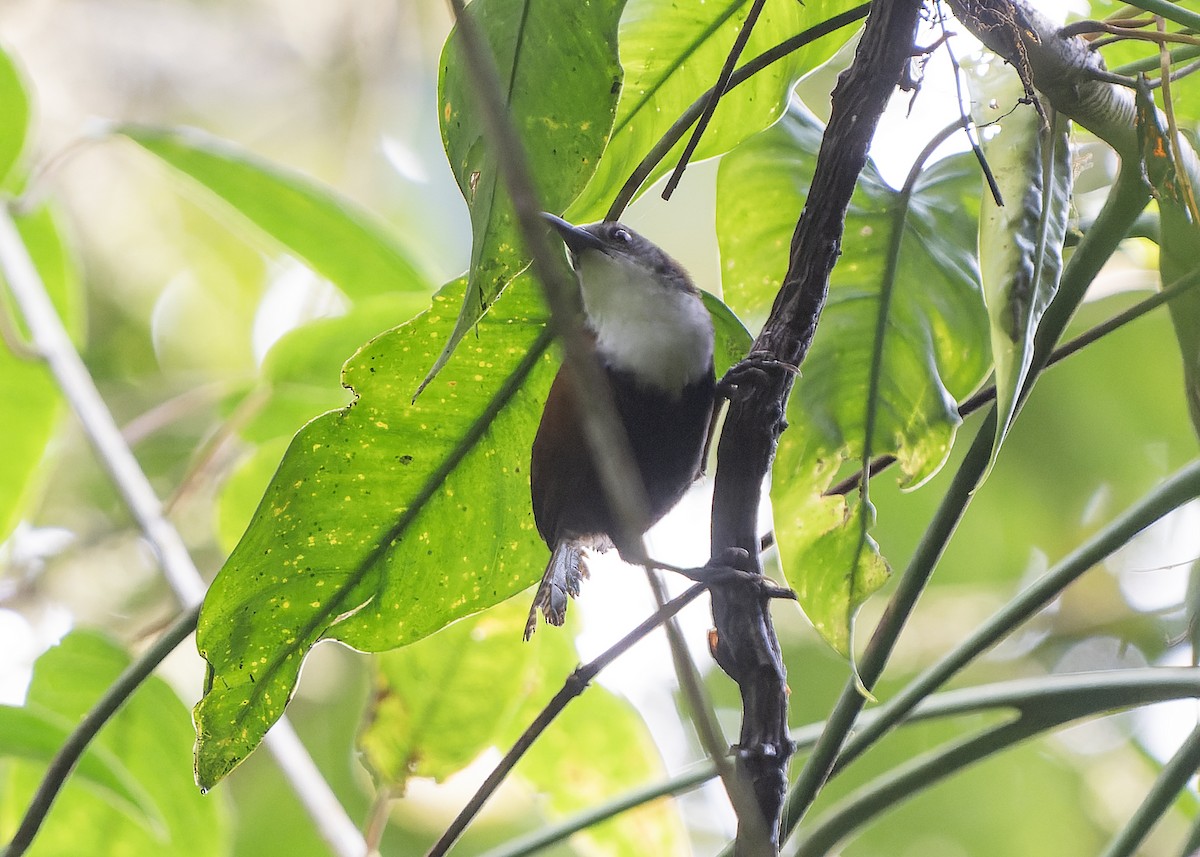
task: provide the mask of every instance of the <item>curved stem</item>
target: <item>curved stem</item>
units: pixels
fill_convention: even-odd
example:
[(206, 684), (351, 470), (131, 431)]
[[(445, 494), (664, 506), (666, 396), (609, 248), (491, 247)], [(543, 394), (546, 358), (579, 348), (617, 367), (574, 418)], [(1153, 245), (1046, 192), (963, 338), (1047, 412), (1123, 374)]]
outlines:
[[(975, 763), (1037, 735), (1081, 719), (1103, 715), (1172, 698), (1200, 697), (1200, 678), (1193, 669), (1164, 669), (1151, 667), (1135, 670), (1118, 670), (1013, 682), (1004, 705), (999, 697), (992, 697), (992, 708), (1011, 707), (1019, 713), (1016, 718), (935, 749), (879, 777), (829, 810), (793, 852), (792, 857), (814, 857), (831, 852), (846, 836), (899, 803)], [(1104, 857), (1129, 857), (1152, 824), (1165, 812), (1200, 762), (1200, 731), (1199, 727), (1166, 767), (1152, 791), (1119, 839), (1121, 848), (1114, 842)]]
[[(31, 341), (44, 358), (59, 387), (142, 534), (154, 550), (168, 584), (185, 607), (198, 605), (206, 592), (204, 582), (179, 532), (165, 515), (159, 499), (124, 437), (57, 313), (7, 207), (0, 204), (0, 267), (30, 333)], [(286, 725), (266, 735), (269, 749), (322, 836), (339, 857), (359, 857), (365, 851), (362, 836), (290, 727)]]
[(706, 589), (704, 585), (696, 584), (669, 602), (593, 661), (579, 667), (568, 677), (563, 686), (535, 718), (489, 775), (467, 804), (427, 853), (427, 857), (443, 857), (533, 743), (565, 707), (569, 701), (581, 693), (600, 671), (656, 627), (673, 616)]
[(40, 783), (12, 839), (3, 853), (3, 857), (21, 857), (33, 842), (60, 791), (86, 749), (102, 728), (131, 696), (137, 688), (169, 654), (194, 631), (200, 608), (196, 604), (179, 617), (151, 648), (124, 670), (99, 701), (85, 716), (56, 754)]
[(1200, 725), (1198, 725), (1163, 769), (1156, 781), (1125, 827), (1114, 839), (1104, 851), (1102, 857), (1132, 857), (1153, 826), (1168, 810), (1200, 766)]
[[(924, 699), (900, 727), (943, 718), (974, 715), (1001, 710), (1024, 710), (1035, 704), (1045, 703), (1060, 711), (1059, 720), (1076, 719), (1100, 712), (1200, 696), (1200, 677), (1194, 669), (1145, 667), (1080, 674), (1064, 674), (1018, 679), (942, 692)], [(707, 761), (682, 774), (620, 796), (603, 805), (584, 811), (559, 823), (487, 852), (483, 857), (528, 857), (585, 829), (660, 798), (686, 792), (714, 778), (716, 769)], [(810, 748), (821, 734), (824, 723), (811, 723), (791, 732), (799, 752)], [(869, 729), (883, 712), (879, 708), (864, 713), (858, 723)], [(1194, 849), (1183, 851), (1189, 857)]]
[[(690, 105), (643, 158), (619, 190), (605, 216), (605, 220), (618, 220), (643, 184), (662, 160), (683, 137), (701, 115), (714, 92), (714, 87), (705, 92)], [(729, 91), (770, 65), (818, 39), (865, 17), (869, 11), (870, 3), (865, 3), (832, 17), (784, 41), (749, 61), (733, 73), (725, 89)]]
[(869, 724), (864, 724), (846, 744), (836, 763), (836, 770), (842, 769), (868, 749), (893, 727), (904, 720), (925, 698), (968, 664), (1048, 604), (1076, 579), (1124, 545), (1137, 534), (1172, 511), (1200, 496), (1200, 461), (1196, 461), (1174, 474), (1009, 602), (943, 658), (922, 672), (878, 710)]

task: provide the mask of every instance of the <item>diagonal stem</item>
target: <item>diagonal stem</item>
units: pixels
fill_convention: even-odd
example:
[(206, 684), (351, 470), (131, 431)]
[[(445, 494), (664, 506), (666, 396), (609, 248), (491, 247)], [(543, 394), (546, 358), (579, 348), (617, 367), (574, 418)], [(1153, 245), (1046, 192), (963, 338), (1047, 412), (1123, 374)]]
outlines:
[[(0, 205), (0, 266), (30, 334), (32, 344), (43, 357), (144, 537), (156, 553), (165, 577), (183, 606), (191, 608), (200, 603), (205, 591), (203, 580), (179, 533), (163, 513), (161, 503), (129, 447), (57, 313), (19, 233), (7, 206)], [(362, 836), (288, 724), (267, 734), (267, 744), (322, 835), (340, 857), (360, 857), (365, 852)]]

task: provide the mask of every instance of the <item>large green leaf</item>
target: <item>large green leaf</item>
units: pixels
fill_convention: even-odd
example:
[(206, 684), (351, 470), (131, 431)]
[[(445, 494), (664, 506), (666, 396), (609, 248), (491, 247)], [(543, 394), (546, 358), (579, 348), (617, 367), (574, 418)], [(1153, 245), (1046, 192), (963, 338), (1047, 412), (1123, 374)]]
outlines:
[[(306, 422), (327, 411), (346, 405), (352, 399), (349, 391), (340, 384), (342, 365), (363, 343), (399, 321), (410, 319), (428, 307), (428, 297), (412, 292), (399, 292), (359, 299), (344, 315), (316, 320), (287, 332), (274, 344), (263, 359), (258, 386), (244, 395), (231, 417), (241, 437), (256, 445), (221, 488), (217, 509), (217, 533), (222, 544), (230, 551), (243, 533), (285, 451), (288, 441)], [(238, 413), (251, 415), (239, 420)]]
[[(587, 182), (608, 139), (621, 81), (621, 68), (617, 61), (617, 24), (626, 0), (594, 0), (588, 3), (563, 3), (558, 0), (477, 0), (468, 7), (485, 34), (492, 51), (506, 99), (507, 112), (521, 138), (541, 202), (549, 211), (562, 212)], [(499, 153), (490, 145), (476, 87), (461, 52), (457, 30), (446, 42), (441, 63), (440, 97), (442, 133), (448, 160), (469, 208), (473, 234), (469, 282), (457, 323), (429, 373), (431, 378), (510, 281), (529, 264), (499, 168)]]
[[(841, 497), (823, 497), (844, 461), (862, 456), (881, 285), (899, 197), (869, 164), (862, 174), (847, 217), (841, 260), (833, 272), (830, 294), (816, 336), (788, 405), (789, 430), (782, 436), (772, 478), (775, 531), (788, 578), (818, 631), (839, 651), (847, 652), (853, 615), (863, 600), (885, 580), (886, 569), (866, 534), (873, 511)], [(915, 188), (905, 222), (879, 371), (873, 449), (876, 454), (891, 452), (899, 458), (905, 487), (915, 487), (936, 473), (948, 455), (959, 420), (954, 400), (978, 386), (988, 370), (987, 329), (973, 257), (978, 190), (975, 167), (968, 157), (953, 157), (929, 167)], [(822, 129), (797, 105), (777, 124), (724, 157), (718, 176), (717, 225), (725, 293), (733, 309), (750, 314), (762, 314), (770, 305), (787, 266), (787, 249), (812, 176)]]
[(417, 643), (379, 655), (376, 659), (376, 689), (367, 721), (359, 740), (364, 760), (379, 781), (400, 794), (409, 776), (430, 777), (440, 781), (464, 767), (486, 749), (503, 744), (510, 731), (524, 728), (544, 703), (547, 654), (556, 662), (576, 660), (570, 643), (564, 634), (536, 634), (528, 644), (521, 637), (528, 605), (518, 598), (451, 625)]
[[(0, 343), (0, 411), (20, 417), (0, 419), (0, 446), (5, 452), (0, 458), (0, 541), (8, 536), (32, 495), (38, 466), (60, 416), (62, 399), (52, 375), (42, 362), (16, 356)], [(50, 209), (43, 207), (14, 218), (18, 231), (55, 306), (69, 328), (78, 331), (80, 311), (78, 272)]]
[(997, 397), (997, 428), (991, 455), (993, 464), (1016, 414), (1018, 401), (1032, 361), (1038, 327), (1043, 313), (1057, 292), (1073, 182), (1066, 121), (1056, 120), (1048, 128), (1032, 105), (1018, 103), (1024, 94), (1019, 77), (1011, 69), (996, 65), (984, 79), (972, 78), (978, 101), (1004, 113), (997, 126), (992, 116), (986, 117), (992, 131), (983, 148), (1003, 200), (1002, 207), (984, 185), (979, 226), (979, 258), (985, 301), (991, 323), (991, 339)]
[[(0, 706), (0, 757), (25, 759), (39, 763), (40, 768), (47, 768), (71, 732), (71, 724), (56, 713), (40, 709), (35, 704), (22, 707)], [(143, 790), (119, 758), (102, 747), (93, 745), (84, 752), (72, 774), (80, 784), (86, 784), (96, 789), (116, 807), (126, 812), (132, 819), (161, 834), (162, 820), (152, 797)]]
[(395, 291), (428, 291), (429, 284), (407, 252), (383, 224), (343, 196), (295, 172), (276, 166), (228, 143), (192, 129), (169, 129), (123, 124), (118, 131), (210, 191), (264, 233), (353, 299)]
[(13, 59), (0, 47), (0, 104), (3, 108), (0, 118), (0, 188), (12, 190), (19, 163), (26, 146), (30, 128), (31, 102), (20, 70)]
[(461, 281), (440, 292), (431, 311), (367, 344), (345, 366), (344, 381), (357, 395), (355, 403), (314, 420), (297, 434), (248, 529), (210, 589), (199, 624), (197, 645), (209, 663), (208, 688), (196, 710), (199, 782), (214, 784), (253, 749), (289, 700), (305, 652), (321, 637), (336, 638), (362, 650), (381, 651), (419, 639), (457, 618), (495, 603), (535, 581), (546, 559), (529, 511), (527, 465), (529, 447), (554, 367), (543, 338), (544, 312), (531, 283), (524, 279), (479, 325), (478, 339), (458, 353), (416, 403), (411, 395), (454, 324), (454, 307), (464, 291)]
[[(321, 638), (337, 639), (361, 650), (383, 651), (414, 642), (458, 618), (491, 606), (536, 581), (547, 554), (535, 531), (530, 508), (527, 468), (529, 449), (555, 364), (547, 348), (544, 311), (531, 280), (523, 276), (481, 321), (469, 348), (460, 349), (419, 400), (411, 394), (454, 323), (453, 309), (466, 287), (461, 280), (443, 289), (428, 312), (367, 344), (345, 365), (344, 382), (357, 396), (352, 404), (311, 421), (295, 436), (244, 534), (209, 590), (199, 624), (197, 645), (209, 664), (206, 693), (196, 709), (198, 781), (213, 785), (252, 751), (292, 694), (303, 656)], [(718, 351), (725, 355), (745, 346), (746, 332), (726, 321), (718, 326)], [(271, 463), (269, 456), (237, 488), (243, 503)]]
[[(191, 726), (186, 708), (166, 683), (153, 677), (143, 684), (98, 735), (91, 751), (90, 771), (103, 762), (105, 790), (69, 780), (29, 852), (32, 857), (66, 857), (81, 854), (81, 841), (88, 841), (87, 853), (137, 856), (168, 853), (185, 857), (215, 857), (225, 853), (226, 821), (221, 800), (203, 796), (195, 788), (190, 767)], [(65, 723), (76, 723), (104, 693), (130, 661), (126, 652), (97, 633), (74, 631), (36, 662), (27, 702), (31, 710), (52, 712)], [(0, 790), (0, 818), (11, 821), (23, 810), (44, 770), (22, 763), (9, 771), (9, 781)], [(145, 796), (151, 796), (153, 813), (149, 818), (131, 818), (127, 801), (132, 797), (140, 807), (151, 807)], [(114, 776), (124, 785), (114, 792), (108, 786)], [(123, 771), (114, 766), (118, 758)]]
[[(601, 218), (615, 194), (642, 159), (690, 105), (713, 85), (752, 3), (748, 0), (724, 0), (720, 2), (680, 3), (675, 0), (629, 0), (620, 27), (620, 61), (626, 72), (610, 140), (588, 185), (569, 210), (568, 218), (582, 222)], [(775, 121), (782, 112), (794, 82), (833, 55), (846, 37), (831, 36), (807, 45), (724, 95), (693, 157), (696, 161), (722, 154)], [(804, 30), (856, 5), (848, 0), (812, 0), (804, 4), (789, 0), (767, 0), (742, 55), (747, 60)], [(644, 188), (675, 166), (684, 144), (682, 140), (660, 163), (643, 184)]]

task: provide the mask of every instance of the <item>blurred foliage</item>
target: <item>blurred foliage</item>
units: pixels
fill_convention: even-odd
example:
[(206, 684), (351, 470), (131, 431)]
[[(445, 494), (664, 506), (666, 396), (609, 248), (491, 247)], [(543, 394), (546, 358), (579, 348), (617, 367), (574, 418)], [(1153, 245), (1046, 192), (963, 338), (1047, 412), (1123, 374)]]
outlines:
[[(223, 798), (207, 799), (189, 783), (191, 730), (187, 710), (173, 690), (160, 679), (152, 678), (137, 691), (96, 740), (94, 758), (119, 759), (120, 768), (110, 765), (109, 771), (125, 782), (123, 793), (107, 782), (103, 789), (87, 788), (100, 783), (90, 778), (69, 784), (55, 803), (53, 815), (29, 852), (33, 855), (77, 855), (84, 837), (95, 853), (145, 854), (218, 855), (224, 852), (227, 816)], [(73, 726), (129, 663), (129, 655), (110, 640), (95, 632), (75, 631), (38, 660), (25, 704), (32, 712), (51, 713)], [(0, 818), (18, 819), (43, 773), (42, 765), (10, 764), (1, 793)], [(1, 837), (11, 836), (12, 826), (7, 823)]]
[[(283, 706), (352, 819), (383, 818), (382, 855), (418, 854), (440, 834), (499, 749), (509, 745), (573, 670), (588, 622), (520, 644), (525, 598), (505, 599), (536, 579), (546, 556), (531, 528), (523, 467), (554, 356), (534, 352), (543, 318), (505, 207), (440, 0), (334, 4), (18, 0), (0, 5), (0, 189), (21, 196), (20, 234), (109, 405), (206, 575), (220, 568), (198, 641), (213, 667), (200, 709), (202, 779), (208, 784), (248, 753)], [(802, 591), (849, 567), (865, 525), (890, 566), (905, 567), (979, 424), (951, 407), (979, 386), (992, 364), (973, 248), (982, 186), (969, 156), (937, 157), (914, 186), (882, 350), (873, 341), (898, 202), (890, 141), (881, 140), (857, 191), (821, 332), (797, 384), (772, 489), (784, 570)], [(53, 748), (175, 606), (115, 490), (66, 412), (46, 367), (0, 350), (0, 700), (0, 838), (12, 832)], [(946, 553), (876, 695), (883, 700), (964, 637), (1028, 581), (1197, 454), (1185, 389), (1195, 394), (1195, 292), (1096, 343), (1041, 377)], [(587, 5), (477, 0), (510, 83), (511, 106), (550, 206), (580, 220), (598, 218), (641, 157), (713, 81), (749, 3), (613, 0)], [(330, 850), (270, 758), (258, 752), (211, 795), (194, 788), (187, 707), (202, 696), (202, 661), (183, 651), (132, 698), (80, 764), (31, 854), (93, 854), (324, 854)], [(1157, 776), (1164, 720), (1110, 717), (1003, 753), (897, 805), (843, 847), (849, 857), (889, 854), (1096, 854)], [(630, 220), (677, 256), (719, 241), (725, 304), (711, 295), (722, 370), (741, 355), (772, 299), (818, 146), (817, 127), (798, 103), (778, 122), (798, 77), (833, 84), (849, 32), (836, 33), (780, 61), (724, 97), (696, 157), (726, 157), (688, 171), (703, 205), (631, 208)], [(1186, 565), (1199, 554), (1193, 505), (1146, 532), (954, 681), (958, 685), (1184, 658)], [(673, 773), (703, 755), (663, 686), (652, 692), (594, 687), (565, 710), (455, 850), (475, 855)], [(550, 849), (555, 855), (711, 853), (730, 835), (723, 795), (711, 788), (630, 811)], [(1195, 272), (1195, 228), (1159, 179), (1162, 245), (1130, 239), (1097, 280), (1071, 331), (1087, 330), (1158, 286)], [(825, 718), (849, 671), (794, 607), (776, 608), (797, 727)], [(901, 728), (831, 782), (812, 816), (920, 754), (991, 722), (975, 715)], [(867, 504), (821, 499), (825, 487), (859, 467), (867, 409), (878, 409), (873, 452), (900, 451), (902, 474), (877, 477)], [(768, 0), (743, 60), (854, 4)], [(1077, 133), (1071, 228), (1086, 228), (1113, 176), (1104, 147)], [(809, 616), (843, 647), (864, 587), (834, 578), (839, 597)], [(1198, 807), (1185, 794), (1142, 848), (1144, 855), (1174, 855)], [(741, 714), (737, 690), (705, 661), (709, 690), (731, 735)], [(1171, 86), (1177, 122), (1194, 133), (1200, 95), (1193, 75)], [(1158, 60), (1155, 44), (1123, 40), (1101, 48), (1110, 66)], [(853, 553), (802, 544), (819, 524)], [(863, 629), (878, 622), (890, 584), (861, 608)], [(108, 635), (77, 630), (24, 669), (70, 624), (103, 626)], [(240, 677), (253, 660), (278, 680), (252, 686)], [(414, 404), (412, 394), (441, 355), (450, 361)], [(310, 646), (324, 636), (384, 655), (365, 657), (338, 646)], [(25, 335), (8, 294), (0, 310)], [(674, 166), (678, 145), (642, 189)], [(824, 115), (828, 85), (806, 107)], [(865, 401), (872, 372), (881, 383), (878, 401)], [(1096, 0), (1096, 18), (1122, 5)], [(634, 670), (653, 674), (639, 650)]]

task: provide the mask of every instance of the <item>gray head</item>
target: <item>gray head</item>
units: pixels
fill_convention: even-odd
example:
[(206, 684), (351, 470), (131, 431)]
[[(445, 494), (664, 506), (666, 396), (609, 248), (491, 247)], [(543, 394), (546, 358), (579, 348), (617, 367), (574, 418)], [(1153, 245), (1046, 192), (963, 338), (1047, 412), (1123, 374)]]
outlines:
[(713, 347), (713, 323), (686, 271), (657, 245), (620, 223), (608, 220), (578, 227), (548, 213), (544, 217), (555, 227), (568, 249), (572, 264), (578, 276), (589, 325), (596, 334), (598, 351), (615, 367), (632, 373), (647, 384), (673, 394), (711, 370)]

